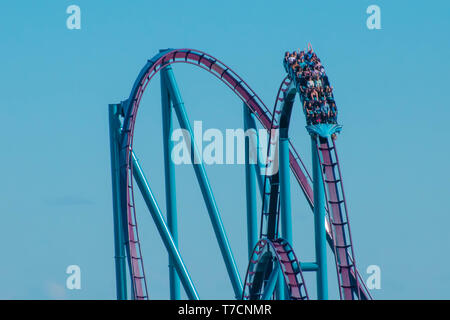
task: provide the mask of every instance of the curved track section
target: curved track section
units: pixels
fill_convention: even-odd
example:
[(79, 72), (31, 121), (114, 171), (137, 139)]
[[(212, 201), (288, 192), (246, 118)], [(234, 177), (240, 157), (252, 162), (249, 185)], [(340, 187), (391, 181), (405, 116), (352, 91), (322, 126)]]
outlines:
[[(264, 180), (264, 192), (261, 221), (260, 238), (266, 237), (270, 239), (276, 239), (278, 236), (278, 230), (280, 206), (280, 196), (279, 173), (278, 169), (275, 173), (268, 172), (273, 166), (272, 162), (277, 160), (278, 135), (281, 130), (289, 128), (290, 116), (296, 93), (294, 84), (287, 77), (283, 80), (278, 92), (273, 111), (270, 134), (270, 142), (268, 146), (267, 155), (266, 168)], [(301, 185), (310, 186), (311, 179), (302, 161), (290, 143), (290, 157), (289, 157), (291, 169), (296, 173), (297, 169), (304, 170), (307, 174), (301, 176), (306, 178)], [(308, 195), (308, 191), (304, 194)]]
[[(221, 61), (201, 51), (189, 49), (168, 49), (162, 51), (147, 62), (135, 82), (129, 97), (124, 103), (124, 117), (120, 155), (121, 187), (123, 198), (123, 211), (127, 213), (125, 224), (127, 228), (127, 251), (133, 285), (134, 299), (143, 299), (148, 298), (148, 293), (146, 283), (137, 225), (132, 178), (133, 177), (131, 159), (131, 154), (133, 147), (134, 128), (139, 105), (146, 87), (157, 73), (167, 65), (178, 63), (183, 63), (197, 66), (211, 73), (223, 82), (248, 106), (250, 110), (268, 131), (271, 127), (271, 119), (272, 115), (262, 101), (256, 94), (237, 74)], [(312, 191), (306, 175), (302, 170), (300, 166), (295, 162), (296, 169), (295, 174), (308, 199), (312, 199)], [(299, 158), (297, 153), (290, 158), (294, 161)]]
[(309, 299), (308, 295), (299, 263), (289, 243), (283, 239), (280, 238), (272, 241), (268, 239), (261, 239), (256, 245), (251, 257), (246, 276), (243, 295), (243, 300), (259, 300), (263, 297), (264, 293), (267, 289), (270, 276), (276, 267), (280, 267), (283, 274), (284, 280), (287, 287), (290, 300), (305, 300)]
[[(277, 161), (276, 148), (278, 140), (279, 120), (281, 115), (280, 104), (284, 104), (286, 94), (291, 87), (291, 82), (286, 76), (279, 88), (272, 115), (270, 130), (270, 137), (269, 144), (267, 149), (265, 174), (264, 179), (262, 212), (260, 230), (260, 238), (276, 239), (278, 236), (278, 214), (280, 209), (279, 192), (279, 173), (278, 171), (273, 174), (269, 173), (270, 169), (274, 165), (273, 162)], [(275, 156), (271, 156), (272, 152)]]

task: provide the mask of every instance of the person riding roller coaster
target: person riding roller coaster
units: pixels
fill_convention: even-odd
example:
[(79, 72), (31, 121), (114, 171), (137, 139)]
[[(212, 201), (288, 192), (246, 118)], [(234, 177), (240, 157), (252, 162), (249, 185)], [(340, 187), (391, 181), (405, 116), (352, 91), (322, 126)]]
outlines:
[(285, 52), (283, 64), (290, 77), (295, 77), (295, 81), (304, 102), (303, 110), (307, 120), (307, 125), (313, 125), (322, 123), (337, 124), (337, 110), (333, 94), (333, 87), (331, 87), (323, 65), (309, 44), (307, 51), (301, 51)]

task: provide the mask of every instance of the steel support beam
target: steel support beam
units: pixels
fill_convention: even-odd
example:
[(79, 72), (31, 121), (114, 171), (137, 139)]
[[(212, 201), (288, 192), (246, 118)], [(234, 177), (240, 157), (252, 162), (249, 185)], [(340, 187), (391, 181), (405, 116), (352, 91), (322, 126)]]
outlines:
[(301, 270), (305, 272), (312, 271), (317, 271), (318, 269), (318, 265), (316, 263), (308, 262), (303, 262), (305, 263), (300, 263)]
[(281, 231), (281, 237), (285, 239), (289, 243), (292, 245), (292, 224), (291, 201), (290, 178), (289, 151), (289, 139), (287, 135), (287, 129), (281, 129), (280, 135), (279, 162), (280, 190), (280, 197)]
[[(280, 211), (281, 233), (281, 237), (292, 245), (292, 227), (291, 204), (290, 181), (289, 151), (288, 128), (280, 128), (279, 153), (279, 166), (280, 188)], [(280, 273), (278, 282), (277, 293), (279, 300), (284, 300), (286, 296), (286, 289), (283, 274)]]
[[(168, 228), (172, 235), (175, 244), (178, 248), (178, 236), (177, 215), (176, 194), (175, 171), (174, 163), (171, 158), (171, 151), (173, 147), (173, 143), (171, 139), (172, 129), (172, 106), (169, 93), (165, 81), (165, 77), (161, 76), (161, 95), (162, 115), (164, 159), (165, 177), (166, 210)], [(170, 294), (170, 300), (180, 300), (180, 281), (175, 269), (173, 260), (169, 256), (169, 272)]]
[(113, 209), (114, 239), (115, 262), (116, 284), (116, 295), (118, 300), (127, 300), (126, 277), (126, 264), (125, 245), (123, 229), (123, 215), (121, 203), (120, 188), (120, 175), (119, 150), (120, 122), (119, 117), (121, 109), (121, 104), (109, 104), (109, 123), (110, 145), (111, 165), (112, 187)]
[(171, 234), (162, 214), (142, 169), (134, 152), (132, 152), (133, 175), (156, 226), (168, 253), (177, 271), (187, 295), (190, 300), (200, 300), (196, 290)]
[[(256, 174), (258, 174), (258, 165), (250, 163), (250, 159), (251, 153), (257, 151), (255, 143), (256, 143), (256, 137), (249, 136), (245, 143), (245, 166), (246, 188), (247, 218), (247, 224), (248, 256), (251, 257), (254, 248), (258, 240), (257, 217), (256, 181)], [(256, 135), (256, 128), (255, 123), (251, 121), (252, 115), (245, 102), (243, 106), (244, 128), (245, 132), (250, 129), (255, 131)]]
[(265, 286), (265, 289), (262, 295), (261, 300), (271, 300), (274, 290), (277, 284), (277, 281), (279, 281), (280, 275), (284, 282), (283, 274), (280, 272), (280, 268), (277, 262), (276, 262), (268, 280)]
[(255, 166), (251, 166), (254, 170), (256, 175), (256, 179), (258, 183), (259, 190), (261, 194), (261, 198), (264, 194), (264, 177), (261, 173), (261, 172), (265, 172), (264, 168), (261, 166), (261, 155), (264, 155), (265, 150), (261, 151), (262, 147), (261, 148), (259, 133), (257, 129), (255, 115), (249, 111), (248, 107), (244, 102), (244, 108), (246, 108), (250, 116), (248, 117), (247, 118), (247, 124), (248, 128), (252, 128), (255, 130), (256, 134), (256, 140), (255, 138), (256, 147), (255, 145), (256, 159), (257, 161)]
[(228, 240), (225, 231), (213, 193), (202, 161), (197, 161), (202, 158), (195, 143), (192, 129), (184, 107), (184, 104), (182, 99), (171, 67), (167, 65), (164, 69), (161, 75), (165, 78), (177, 117), (179, 121), (181, 128), (189, 132), (191, 139), (191, 158), (196, 176), (200, 186), (201, 190), (209, 215), (227, 270), (229, 276), (232, 284), (236, 299), (240, 298), (243, 291), (243, 287), (233, 254)]
[(318, 266), (317, 273), (317, 291), (319, 300), (328, 300), (327, 272), (327, 253), (326, 244), (327, 240), (326, 236), (325, 221), (326, 214), (325, 207), (325, 191), (323, 181), (322, 171), (318, 151), (317, 137), (314, 133), (311, 137), (311, 146), (313, 169), (313, 180), (314, 202), (314, 216), (315, 238), (315, 244), (316, 262)]
[(278, 277), (276, 289), (276, 299), (279, 300), (285, 300), (286, 294), (286, 289), (284, 277), (283, 273), (279, 272)]

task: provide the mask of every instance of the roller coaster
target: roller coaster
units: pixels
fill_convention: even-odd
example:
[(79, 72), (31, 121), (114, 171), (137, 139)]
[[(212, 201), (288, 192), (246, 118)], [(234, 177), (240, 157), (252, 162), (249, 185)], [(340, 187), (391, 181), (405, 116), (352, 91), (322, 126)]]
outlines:
[[(334, 255), (339, 295), (340, 299), (351, 300), (367, 300), (372, 298), (356, 266), (347, 207), (336, 143), (336, 136), (343, 127), (336, 122), (308, 123), (306, 129), (311, 139), (312, 177), (289, 138), (289, 126), (295, 98), (298, 94), (303, 106), (308, 99), (304, 87), (304, 81), (284, 60), (284, 67), (287, 73), (278, 89), (273, 110), (269, 110), (260, 98), (241, 77), (221, 61), (202, 51), (190, 49), (164, 49), (149, 60), (140, 72), (127, 99), (121, 102), (109, 105), (109, 117), (113, 207), (116, 292), (118, 300), (132, 299), (141, 300), (150, 299), (139, 236), (135, 199), (135, 186), (139, 190), (152, 217), (169, 257), (170, 299), (180, 299), (180, 284), (184, 290), (188, 299), (200, 299), (178, 247), (178, 235), (175, 178), (175, 166), (171, 158), (172, 143), (171, 138), (173, 112), (178, 120), (180, 127), (193, 136), (193, 131), (171, 66), (179, 63), (188, 64), (204, 69), (226, 85), (243, 101), (244, 129), (256, 128), (256, 120), (268, 131), (269, 141), (265, 169), (258, 163), (252, 164), (247, 161), (245, 165), (248, 262), (248, 266), (243, 282), (232, 252), (203, 162), (193, 161), (193, 167), (226, 268), (236, 299), (253, 300), (310, 300), (303, 272), (315, 272), (317, 299), (328, 300), (327, 245)], [(165, 216), (159, 206), (133, 148), (134, 130), (141, 99), (148, 85), (156, 74), (160, 74), (163, 137), (166, 210)], [(297, 257), (292, 246), (292, 217), (290, 180), (291, 172), (299, 185), (314, 215), (314, 229), (315, 261), (309, 262)], [(201, 159), (197, 145), (191, 143), (191, 158)], [(260, 220), (257, 214), (257, 193), (262, 199)], [(279, 169), (275, 172), (268, 172), (272, 161), (277, 161)], [(246, 160), (248, 160), (250, 144), (246, 142)], [(271, 153), (276, 154), (275, 160), (268, 157)]]

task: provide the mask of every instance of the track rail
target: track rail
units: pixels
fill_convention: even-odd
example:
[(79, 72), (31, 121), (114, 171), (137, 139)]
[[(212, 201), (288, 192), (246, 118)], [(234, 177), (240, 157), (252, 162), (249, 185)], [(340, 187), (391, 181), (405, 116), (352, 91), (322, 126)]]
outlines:
[[(278, 133), (280, 128), (281, 107), (286, 101), (289, 88), (291, 88), (291, 81), (286, 77), (282, 82), (279, 88), (272, 115), (270, 131), (270, 140), (268, 146), (266, 158), (266, 164), (264, 180), (264, 188), (261, 221), (260, 238), (266, 237), (270, 239), (276, 239), (278, 236), (278, 229), (280, 205), (280, 199), (279, 172), (277, 171), (273, 174), (269, 172), (277, 158)], [(292, 94), (290, 98), (292, 104), (293, 100)]]
[(356, 277), (357, 271), (355, 262), (353, 245), (344, 190), (339, 160), (336, 148), (335, 140), (331, 139), (333, 145), (330, 145), (329, 139), (319, 137), (318, 151), (323, 173), (323, 177), (329, 211), (331, 218), (331, 222), (334, 239), (334, 248), (336, 256), (337, 270), (341, 296), (345, 299), (352, 299), (356, 298), (361, 299), (366, 297), (361, 297), (360, 280)]
[(290, 300), (309, 300), (300, 266), (296, 256), (289, 243), (283, 239), (279, 238), (275, 240), (270, 240), (266, 238), (260, 240), (255, 247), (250, 260), (244, 284), (243, 300), (260, 300), (266, 287), (269, 278), (271, 273), (274, 269), (274, 264), (279, 264), (285, 283), (287, 287)]

